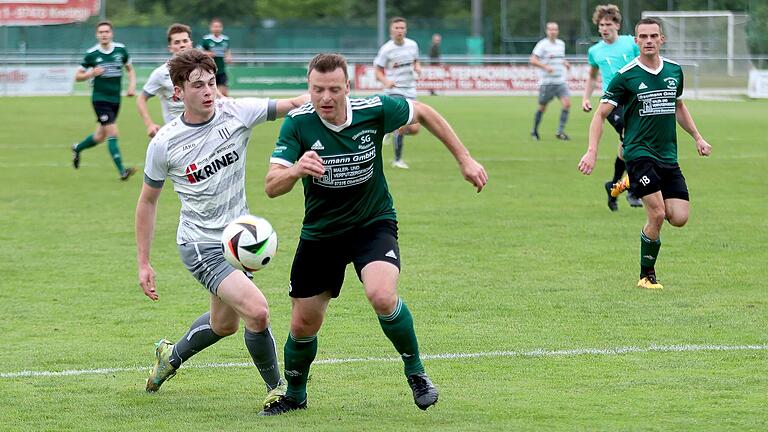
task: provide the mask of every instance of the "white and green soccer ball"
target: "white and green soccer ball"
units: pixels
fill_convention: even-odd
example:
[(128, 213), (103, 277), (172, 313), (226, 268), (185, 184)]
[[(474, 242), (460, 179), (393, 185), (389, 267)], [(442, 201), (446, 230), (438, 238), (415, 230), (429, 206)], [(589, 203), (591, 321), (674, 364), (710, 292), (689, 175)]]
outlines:
[(239, 270), (253, 272), (260, 270), (265, 267), (272, 261), (277, 250), (278, 242), (277, 235), (272, 226), (266, 219), (252, 215), (244, 215), (237, 218), (225, 227), (221, 239), (225, 258), (232, 266)]

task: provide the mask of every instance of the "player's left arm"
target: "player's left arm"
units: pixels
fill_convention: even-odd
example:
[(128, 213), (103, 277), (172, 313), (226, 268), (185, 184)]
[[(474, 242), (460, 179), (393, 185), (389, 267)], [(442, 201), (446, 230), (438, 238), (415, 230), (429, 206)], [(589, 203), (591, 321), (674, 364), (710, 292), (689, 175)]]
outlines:
[(280, 99), (276, 100), (276, 118), (282, 118), (290, 111), (301, 106), (310, 101), (310, 97), (309, 94), (303, 94), (294, 98), (286, 99)]
[(136, 77), (135, 70), (132, 63), (126, 63), (124, 66), (128, 74), (129, 79), (129, 83), (127, 91), (127, 96), (134, 96), (136, 87)]
[(480, 192), (488, 181), (488, 176), (483, 166), (472, 158), (468, 150), (463, 144), (448, 122), (435, 110), (431, 107), (417, 101), (412, 101), (414, 113), (411, 124), (418, 123), (425, 127), (437, 138), (441, 141), (452, 154), (457, 161), (463, 176), (469, 182)]
[(420, 62), (418, 58), (417, 57), (414, 61), (414, 65), (413, 68), (417, 78), (420, 77), (420, 76), (422, 72), (422, 67)]
[(695, 140), (697, 151), (700, 156), (708, 156), (711, 154), (712, 146), (702, 137), (697, 128), (694, 121), (683, 100), (677, 98), (676, 103), (676, 119), (679, 125)]
[(231, 51), (231, 49), (227, 49), (225, 52), (225, 56), (224, 57), (225, 63), (230, 64), (233, 62)]

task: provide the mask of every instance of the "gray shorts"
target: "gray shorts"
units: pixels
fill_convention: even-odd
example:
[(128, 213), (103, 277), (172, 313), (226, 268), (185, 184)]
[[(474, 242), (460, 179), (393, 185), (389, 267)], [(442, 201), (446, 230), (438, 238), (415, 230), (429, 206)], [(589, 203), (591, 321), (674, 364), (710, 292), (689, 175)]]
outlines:
[(538, 103), (541, 105), (544, 105), (548, 103), (555, 97), (561, 98), (566, 97), (570, 95), (569, 89), (567, 85), (563, 83), (559, 84), (549, 84), (541, 85), (539, 91)]
[[(222, 249), (221, 243), (217, 242), (197, 242), (178, 245), (180, 256), (182, 261), (186, 267), (199, 282), (213, 295), (217, 295), (217, 291), (220, 284), (229, 274), (238, 270), (231, 266), (224, 257)], [(248, 277), (252, 279), (252, 275), (248, 272), (244, 272)]]

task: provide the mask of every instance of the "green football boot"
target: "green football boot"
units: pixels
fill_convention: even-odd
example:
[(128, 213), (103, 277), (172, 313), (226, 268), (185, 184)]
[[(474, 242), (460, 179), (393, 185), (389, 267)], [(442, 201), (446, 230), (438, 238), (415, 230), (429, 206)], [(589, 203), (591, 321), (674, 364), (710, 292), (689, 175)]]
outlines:
[(154, 366), (146, 382), (146, 392), (156, 392), (165, 381), (176, 375), (176, 369), (170, 364), (169, 359), (174, 346), (171, 342), (165, 339), (162, 339), (156, 343), (155, 357), (156, 357)]

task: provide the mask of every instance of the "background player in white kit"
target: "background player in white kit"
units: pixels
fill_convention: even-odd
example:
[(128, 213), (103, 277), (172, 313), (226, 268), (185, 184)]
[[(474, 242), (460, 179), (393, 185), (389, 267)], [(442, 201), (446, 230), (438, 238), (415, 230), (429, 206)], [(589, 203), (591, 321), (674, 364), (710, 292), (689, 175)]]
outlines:
[[(394, 97), (415, 100), (417, 95), (416, 88), (416, 81), (421, 72), (418, 44), (414, 41), (405, 37), (407, 33), (407, 24), (405, 19), (401, 17), (393, 17), (390, 21), (390, 32), (391, 40), (382, 45), (374, 61), (376, 68), (376, 79), (382, 83), (387, 95)], [(419, 130), (419, 124), (411, 124), (403, 127), (392, 133), (394, 150), (394, 159), (391, 166), (406, 169), (410, 167), (402, 160), (404, 141), (404, 135), (416, 135)]]
[(538, 101), (539, 105), (535, 115), (533, 128), (530, 135), (538, 141), (539, 137), (538, 128), (547, 105), (555, 96), (561, 100), (562, 108), (556, 138), (563, 140), (570, 140), (564, 132), (564, 128), (567, 121), (570, 107), (570, 93), (566, 81), (566, 69), (570, 69), (570, 65), (565, 58), (565, 43), (556, 37), (559, 35), (559, 25), (555, 22), (547, 22), (546, 27), (547, 37), (539, 41), (534, 48), (530, 60), (531, 65), (541, 69), (539, 94)]
[(281, 381), (274, 340), (269, 327), (268, 305), (264, 296), (244, 272), (237, 271), (225, 261), (220, 242), (220, 236), (226, 224), (240, 215), (249, 214), (245, 192), (245, 164), (248, 139), (253, 126), (282, 116), (307, 100), (306, 96), (281, 100), (252, 98), (216, 100), (215, 62), (201, 50), (189, 49), (174, 56), (168, 64), (176, 95), (184, 104), (185, 112), (161, 128), (150, 143), (147, 152), (144, 181), (136, 212), (136, 233), (139, 282), (145, 294), (152, 300), (158, 300), (154, 272), (149, 260), (158, 201), (165, 178), (170, 178), (182, 204), (177, 242), (182, 260), (188, 269), (210, 292), (210, 310), (195, 320), (186, 334), (175, 345), (164, 339), (157, 343), (155, 364), (145, 386), (148, 392), (156, 392), (164, 381), (172, 377), (185, 360), (224, 337), (236, 333), (241, 319), (245, 322), (245, 344), (268, 388), (265, 404), (272, 402), (285, 392)]
[[(137, 99), (137, 109), (147, 129), (148, 137), (153, 137), (161, 127), (151, 119), (147, 106), (147, 100), (155, 96), (159, 96), (163, 117), (165, 125), (184, 111), (184, 103), (175, 96), (167, 62), (153, 70)], [(190, 27), (182, 24), (174, 23), (167, 30), (168, 48), (172, 55), (192, 47), (191, 32)]]

